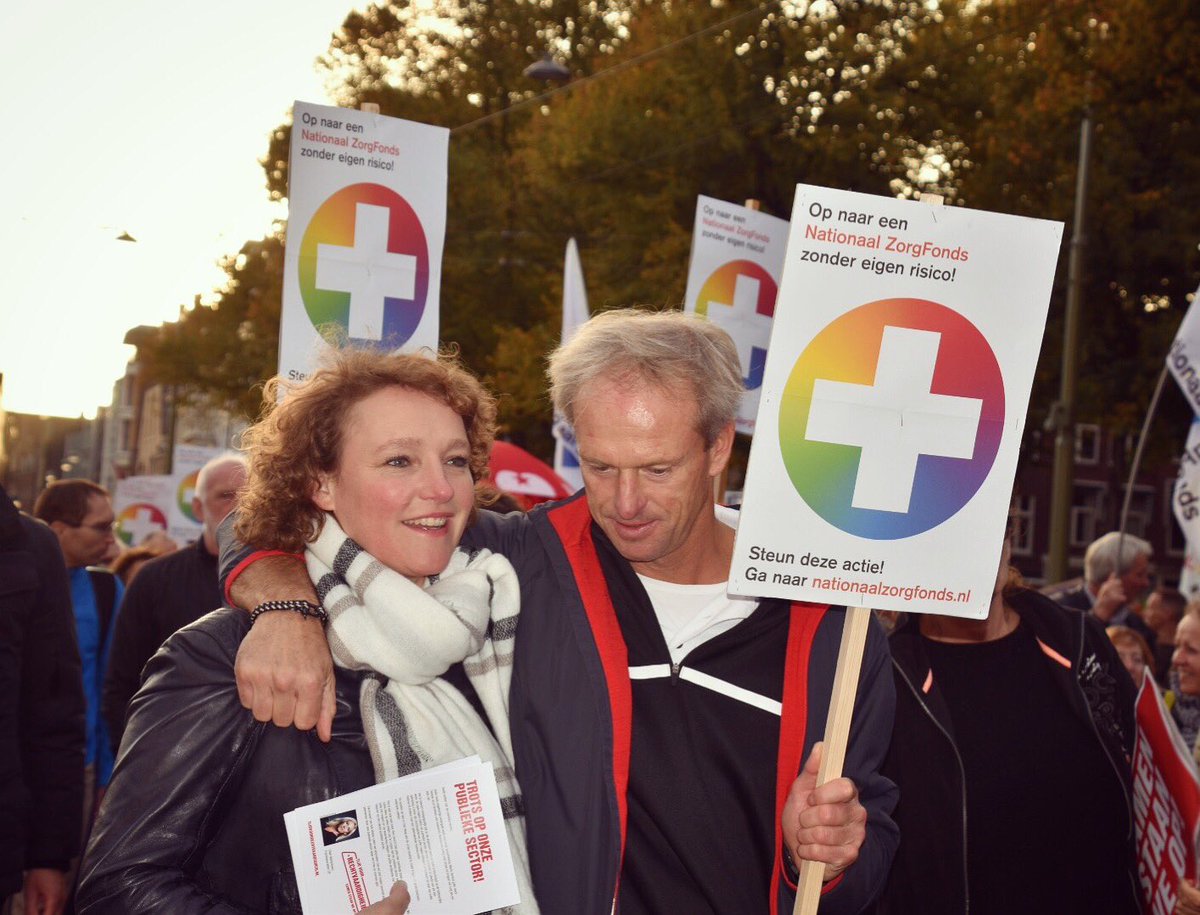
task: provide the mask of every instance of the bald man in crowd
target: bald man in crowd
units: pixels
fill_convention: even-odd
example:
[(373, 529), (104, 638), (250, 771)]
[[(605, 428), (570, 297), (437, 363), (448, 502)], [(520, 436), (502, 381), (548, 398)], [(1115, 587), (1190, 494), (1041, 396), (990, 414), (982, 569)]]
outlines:
[(247, 476), (244, 457), (229, 451), (209, 461), (199, 472), (191, 504), (194, 516), (203, 525), (200, 537), (190, 546), (146, 562), (128, 588), (118, 616), (103, 693), (102, 709), (114, 751), (118, 748), (123, 731), (128, 703), (139, 687), (143, 666), (171, 634), (223, 604), (218, 578), (216, 530), (233, 508)]

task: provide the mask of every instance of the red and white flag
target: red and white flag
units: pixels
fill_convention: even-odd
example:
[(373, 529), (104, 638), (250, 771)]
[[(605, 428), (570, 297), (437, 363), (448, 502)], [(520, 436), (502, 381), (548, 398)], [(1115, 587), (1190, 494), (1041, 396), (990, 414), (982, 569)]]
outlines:
[(1175, 911), (1180, 878), (1195, 882), (1197, 825), (1200, 820), (1200, 783), (1192, 756), (1172, 722), (1152, 677), (1146, 676), (1136, 703), (1137, 739), (1132, 763), (1134, 808), (1139, 878), (1145, 897), (1147, 915), (1170, 915)]

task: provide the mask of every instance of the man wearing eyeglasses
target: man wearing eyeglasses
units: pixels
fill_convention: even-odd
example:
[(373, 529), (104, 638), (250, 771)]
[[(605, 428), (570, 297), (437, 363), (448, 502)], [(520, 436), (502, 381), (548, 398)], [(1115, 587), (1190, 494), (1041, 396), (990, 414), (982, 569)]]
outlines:
[(48, 524), (58, 538), (69, 573), (76, 631), (82, 663), (83, 684), (86, 701), (87, 736), (85, 782), (85, 833), (111, 774), (114, 755), (100, 713), (101, 692), (113, 623), (123, 590), (120, 580), (104, 569), (95, 568), (114, 544), (114, 512), (108, 492), (96, 483), (80, 479), (52, 482), (39, 496), (34, 506), (34, 516)]

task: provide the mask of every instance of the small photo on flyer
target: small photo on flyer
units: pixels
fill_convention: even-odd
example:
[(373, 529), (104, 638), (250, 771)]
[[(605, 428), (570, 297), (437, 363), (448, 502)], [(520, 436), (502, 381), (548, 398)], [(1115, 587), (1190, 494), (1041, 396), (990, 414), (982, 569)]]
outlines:
[(323, 841), (323, 845), (327, 847), (333, 844), (360, 837), (358, 815), (356, 809), (345, 812), (320, 818), (320, 825)]

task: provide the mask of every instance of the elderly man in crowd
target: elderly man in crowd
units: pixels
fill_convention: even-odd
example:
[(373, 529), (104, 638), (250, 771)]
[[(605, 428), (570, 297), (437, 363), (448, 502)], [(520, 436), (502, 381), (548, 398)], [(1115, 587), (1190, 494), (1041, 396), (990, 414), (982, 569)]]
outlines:
[[(463, 540), (508, 555), (520, 577), (523, 601), (510, 706), (518, 778), (523, 790), (534, 886), (542, 911), (594, 915), (656, 913), (773, 913), (791, 910), (796, 864), (806, 859), (823, 865), (822, 913), (861, 913), (881, 889), (896, 847), (895, 788), (878, 773), (889, 740), (895, 697), (885, 640), (877, 624), (870, 633), (843, 778), (815, 786), (820, 750), (845, 610), (726, 596), (737, 514), (715, 506), (712, 487), (728, 463), (743, 384), (736, 348), (725, 331), (693, 315), (623, 311), (597, 315), (552, 356), (550, 372), (553, 402), (574, 426), (586, 489), (568, 500), (503, 518), (485, 511)], [(259, 719), (330, 733), (331, 663), (320, 623), (296, 612), (264, 614), (245, 641), (238, 663), (243, 699)], [(278, 599), (316, 600), (302, 563), (275, 556), (249, 566), (249, 551), (233, 546), (222, 556), (222, 568), (245, 570), (231, 583), (233, 600), (245, 608)]]
[(1143, 621), (1134, 608), (1134, 604), (1150, 587), (1152, 545), (1142, 538), (1111, 531), (1094, 541), (1086, 549), (1084, 560), (1084, 579), (1082, 585), (1063, 591), (1049, 591), (1048, 595), (1063, 606), (1091, 613), (1106, 627), (1112, 625), (1126, 626), (1145, 638), (1153, 653), (1156, 646), (1155, 632)]

